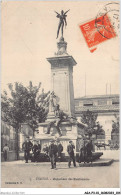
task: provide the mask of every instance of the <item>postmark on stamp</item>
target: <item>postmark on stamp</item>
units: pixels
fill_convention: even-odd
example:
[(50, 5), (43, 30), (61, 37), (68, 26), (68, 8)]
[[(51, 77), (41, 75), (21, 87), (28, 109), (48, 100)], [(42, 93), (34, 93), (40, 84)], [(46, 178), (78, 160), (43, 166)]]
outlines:
[[(119, 17), (120, 19), (119, 12), (119, 3), (115, 2), (111, 3), (109, 3), (102, 7), (98, 13), (95, 20), (95, 26), (100, 34), (105, 37), (105, 38), (110, 39), (111, 34), (114, 34), (114, 30), (115, 32), (115, 33), (118, 37), (119, 31), (119, 22), (120, 24)], [(103, 28), (103, 33), (101, 32), (102, 30), (102, 26)], [(100, 21), (99, 19), (100, 17)], [(107, 23), (106, 21), (107, 19)]]
[(96, 45), (97, 45), (107, 40), (117, 36), (118, 35), (119, 23), (119, 10), (118, 8), (119, 4), (115, 3), (108, 3), (110, 4), (106, 4), (98, 13), (95, 19), (92, 20), (83, 24), (79, 25), (80, 28), (88, 46), (91, 52), (94, 52), (96, 49)]

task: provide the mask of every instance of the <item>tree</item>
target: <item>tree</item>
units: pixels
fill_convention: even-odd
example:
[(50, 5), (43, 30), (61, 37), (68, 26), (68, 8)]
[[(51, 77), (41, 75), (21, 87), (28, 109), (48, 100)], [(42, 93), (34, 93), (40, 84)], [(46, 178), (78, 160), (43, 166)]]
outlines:
[(33, 131), (33, 137), (39, 122), (44, 122), (46, 118), (48, 111), (49, 92), (46, 93), (45, 94), (43, 89), (41, 95), (39, 92), (41, 87), (41, 83), (40, 82), (38, 86), (33, 86), (32, 82), (30, 81), (28, 86), (27, 87), (23, 86), (23, 84), (17, 82), (16, 81), (14, 85), (10, 83), (8, 84), (9, 92), (9, 93), (6, 91), (3, 92), (1, 99), (1, 106), (3, 114), (2, 115), (2, 120), (15, 129), (16, 133), (16, 149), (17, 159), (19, 158), (18, 147), (18, 133), (20, 130), (20, 124), (25, 122), (29, 124)]
[(119, 121), (119, 116), (117, 115), (115, 115), (115, 120), (112, 121), (112, 133), (116, 133), (119, 134), (119, 124), (120, 126)]
[(85, 135), (88, 135), (90, 139), (90, 137), (93, 135), (91, 134), (101, 135), (99, 134), (104, 134), (104, 132), (101, 125), (97, 121), (98, 114), (92, 112), (88, 110), (83, 112), (82, 113), (81, 118), (81, 122), (87, 125), (87, 127), (85, 127)]

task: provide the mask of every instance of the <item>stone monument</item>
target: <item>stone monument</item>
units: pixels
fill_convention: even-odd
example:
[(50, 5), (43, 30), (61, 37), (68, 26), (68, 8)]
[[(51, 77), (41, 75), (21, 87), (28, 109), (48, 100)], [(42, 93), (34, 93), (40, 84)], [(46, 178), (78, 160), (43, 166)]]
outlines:
[[(45, 143), (46, 144), (48, 145), (51, 139), (59, 139), (62, 144), (64, 149), (64, 154), (65, 152), (66, 154), (67, 150), (68, 141), (71, 140), (73, 141), (76, 147), (76, 151), (78, 151), (78, 144), (80, 139), (84, 133), (84, 124), (77, 122), (76, 118), (75, 117), (74, 100), (73, 79), (73, 67), (77, 64), (73, 57), (67, 53), (67, 43), (64, 39), (63, 34), (63, 29), (64, 25), (67, 25), (66, 19), (67, 15), (66, 14), (69, 10), (64, 13), (63, 9), (59, 15), (57, 12), (57, 18), (59, 18), (59, 24), (57, 32), (57, 37), (58, 39), (60, 28), (61, 30), (61, 36), (58, 42), (57, 43), (57, 51), (53, 57), (51, 57), (47, 58), (47, 60), (51, 65), (51, 89), (49, 107), (49, 112), (47, 118), (47, 119), (44, 123), (40, 123), (38, 128), (39, 132), (39, 133), (35, 135), (36, 139), (39, 139), (41, 143), (42, 149)], [(59, 122), (58, 117), (55, 113), (56, 111), (54, 105), (59, 105), (59, 109), (63, 111), (64, 115), (65, 116), (69, 116), (62, 119), (65, 119), (60, 121)], [(57, 125), (61, 133), (60, 136), (57, 130)], [(48, 125), (50, 129), (50, 132), (48, 131)]]
[[(74, 104), (74, 100), (73, 81), (73, 66), (77, 65), (76, 64), (76, 62), (72, 56), (68, 55), (66, 50), (67, 48), (67, 43), (65, 42), (63, 37), (61, 37), (59, 42), (57, 44), (58, 50), (54, 57), (48, 58), (47, 59), (48, 61), (51, 65), (51, 90), (55, 92), (55, 94), (59, 97), (60, 101), (59, 99), (60, 110), (61, 109), (67, 114), (74, 117), (75, 115)], [(51, 115), (50, 112), (49, 114)]]

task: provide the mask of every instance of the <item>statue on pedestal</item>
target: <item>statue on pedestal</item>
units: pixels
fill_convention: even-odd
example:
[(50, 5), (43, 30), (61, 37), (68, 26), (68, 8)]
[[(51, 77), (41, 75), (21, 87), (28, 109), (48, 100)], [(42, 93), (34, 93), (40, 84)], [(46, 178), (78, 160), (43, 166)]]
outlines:
[(58, 103), (59, 102), (59, 98), (55, 95), (54, 91), (52, 91), (49, 96), (50, 96), (49, 99), (49, 113), (53, 113), (54, 115), (54, 119), (51, 121), (49, 123), (47, 127), (47, 134), (50, 134), (50, 130), (53, 125), (55, 124), (55, 126), (59, 135), (61, 136), (62, 135), (61, 132), (60, 128), (60, 124), (63, 120), (68, 118), (68, 115), (61, 110), (60, 111), (60, 107)]
[(71, 123), (75, 122), (76, 124), (77, 122), (76, 118), (71, 117), (73, 116), (68, 116), (64, 111), (60, 109), (59, 100), (58, 96), (56, 96), (56, 95), (53, 90), (49, 95), (49, 115), (53, 115), (53, 120), (52, 120), (48, 123), (47, 130), (46, 134), (50, 134), (51, 127), (55, 126), (60, 137), (61, 136), (62, 136), (61, 132), (60, 125), (62, 122), (69, 121)]
[(49, 113), (54, 112), (55, 115), (55, 113), (57, 108), (56, 108), (58, 104), (59, 100), (59, 98), (55, 95), (54, 91), (52, 91), (49, 96)]
[(61, 33), (63, 38), (63, 32), (64, 24), (66, 28), (67, 24), (66, 19), (67, 15), (66, 15), (69, 10), (67, 10), (64, 14), (64, 12), (62, 9), (61, 14), (57, 13), (59, 12), (56, 12), (57, 16), (56, 17), (60, 19), (57, 32), (57, 37), (58, 39), (59, 32), (61, 27)]
[(54, 114), (55, 112), (55, 119), (48, 124), (47, 129), (47, 134), (50, 134), (50, 130), (51, 128), (55, 123), (55, 126), (60, 137), (61, 136), (62, 136), (61, 132), (60, 127), (61, 122), (68, 118), (68, 115), (61, 110), (60, 111), (59, 105), (58, 103), (55, 107)]

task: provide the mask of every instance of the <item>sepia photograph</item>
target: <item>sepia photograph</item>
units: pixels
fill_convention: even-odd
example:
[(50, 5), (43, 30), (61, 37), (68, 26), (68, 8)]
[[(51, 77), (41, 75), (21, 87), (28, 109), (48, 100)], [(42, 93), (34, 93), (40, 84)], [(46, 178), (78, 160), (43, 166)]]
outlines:
[(3, 0), (1, 3), (1, 188), (75, 188), (120, 188), (120, 135), (119, 131), (120, 125), (120, 34), (120, 1), (83, 1), (13, 1)]

